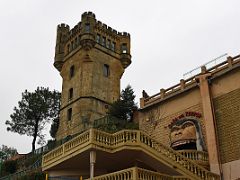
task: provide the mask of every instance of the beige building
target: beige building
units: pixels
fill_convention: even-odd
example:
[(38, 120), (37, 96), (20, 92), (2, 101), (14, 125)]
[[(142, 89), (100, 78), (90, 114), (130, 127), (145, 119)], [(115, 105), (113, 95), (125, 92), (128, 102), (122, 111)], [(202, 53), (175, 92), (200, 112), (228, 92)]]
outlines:
[(145, 92), (143, 97), (140, 101), (140, 115), (138, 116), (140, 128), (150, 136), (163, 144), (172, 148), (179, 152), (198, 156), (203, 153), (208, 156), (209, 170), (220, 175), (225, 179), (235, 179), (240, 178), (240, 101), (240, 55), (233, 57), (229, 57), (223, 62), (209, 69), (203, 66), (201, 69), (201, 73), (186, 80), (180, 80), (180, 83), (167, 89), (161, 89), (159, 93), (149, 97)]
[(42, 167), (47, 174), (47, 179), (75, 179), (118, 180), (140, 180), (174, 179), (178, 180), (195, 179), (221, 179), (228, 180), (240, 178), (240, 56), (229, 57), (223, 62), (211, 68), (201, 67), (201, 73), (182, 81), (178, 84), (166, 89), (161, 89), (159, 93), (150, 96), (143, 90), (143, 96), (140, 100), (140, 108), (137, 113), (134, 120), (139, 123), (139, 130), (124, 130), (111, 134), (91, 128), (94, 121), (99, 118), (104, 117), (110, 104), (119, 98), (120, 88), (120, 80), (125, 68), (131, 63), (130, 46), (130, 35), (126, 33), (120, 33), (95, 19), (95, 15), (91, 12), (83, 13), (81, 22), (70, 30), (69, 26), (62, 24), (58, 26), (55, 60), (54, 65), (60, 72), (63, 79), (62, 100), (59, 129), (56, 136), (58, 140), (74, 135), (75, 137), (57, 148), (44, 155)]
[(90, 12), (82, 14), (82, 20), (70, 31), (69, 25), (61, 24), (57, 27), (57, 35), (54, 66), (58, 69), (62, 78), (62, 102), (60, 114), (60, 125), (57, 134), (57, 140), (70, 136), (83, 131), (87, 127), (96, 119), (104, 116), (106, 113), (110, 104), (118, 99), (120, 94), (120, 80), (124, 72), (124, 69), (131, 63), (130, 46), (130, 36), (127, 32), (120, 33), (105, 24), (95, 19), (95, 15)]

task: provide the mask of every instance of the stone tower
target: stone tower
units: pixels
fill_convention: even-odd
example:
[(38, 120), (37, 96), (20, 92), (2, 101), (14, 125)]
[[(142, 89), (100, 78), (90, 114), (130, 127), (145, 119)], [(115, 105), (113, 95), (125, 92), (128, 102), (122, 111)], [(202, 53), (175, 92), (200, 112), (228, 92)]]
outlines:
[(71, 30), (67, 24), (60, 24), (57, 28), (57, 34), (54, 65), (62, 77), (62, 91), (59, 130), (58, 128), (57, 137), (58, 140), (80, 132), (94, 120), (104, 116), (108, 109), (110, 104), (118, 99), (120, 94), (120, 81), (125, 69), (131, 64), (130, 45), (130, 34), (125, 32), (121, 33), (102, 23), (96, 20), (95, 15), (91, 12), (85, 12), (82, 16), (81, 21)]

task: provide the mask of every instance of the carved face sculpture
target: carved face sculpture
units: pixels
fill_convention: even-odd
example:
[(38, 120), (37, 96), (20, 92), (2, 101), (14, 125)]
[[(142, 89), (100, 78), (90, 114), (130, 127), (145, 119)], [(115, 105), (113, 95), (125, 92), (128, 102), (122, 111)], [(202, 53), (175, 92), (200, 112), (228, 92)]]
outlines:
[(170, 135), (171, 143), (171, 147), (174, 149), (195, 149), (196, 147), (196, 143), (197, 137), (196, 132), (196, 128), (193, 122), (188, 120), (184, 120), (182, 121), (181, 121), (172, 126)]

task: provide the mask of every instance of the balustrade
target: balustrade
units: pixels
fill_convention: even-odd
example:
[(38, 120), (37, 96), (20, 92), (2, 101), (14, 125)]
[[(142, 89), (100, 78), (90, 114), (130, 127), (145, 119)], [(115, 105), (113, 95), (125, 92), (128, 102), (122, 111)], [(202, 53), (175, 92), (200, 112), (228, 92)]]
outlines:
[(195, 161), (199, 161), (208, 162), (208, 153), (203, 151), (191, 150), (178, 150), (180, 151), (176, 151), (178, 152), (184, 156), (190, 159)]
[[(169, 163), (175, 166), (175, 165), (185, 173), (193, 177), (198, 177), (199, 179), (204, 178), (209, 178), (213, 180), (220, 178), (218, 176), (206, 170), (200, 166), (188, 160), (188, 158), (199, 159), (203, 159), (201, 160), (207, 159), (207, 155), (203, 153), (187, 152), (181, 152), (187, 154), (182, 154), (175, 151), (152, 139), (151, 137), (140, 131), (134, 130), (123, 130), (113, 134), (108, 133), (93, 129), (90, 129), (71, 140), (58, 148), (50, 152), (43, 157), (43, 167), (47, 165), (56, 159), (56, 160), (61, 159), (58, 157), (64, 157), (66, 153), (73, 150), (77, 148), (81, 149), (81, 145), (86, 145), (90, 143), (100, 148), (102, 147), (110, 149), (115, 149), (121, 146), (127, 145), (138, 146), (145, 146), (145, 150), (149, 148), (150, 151), (154, 150), (159, 159), (167, 157)], [(124, 177), (130, 180), (132, 176), (131, 177), (129, 172), (124, 174)]]
[[(159, 100), (164, 99), (175, 94), (177, 93), (175, 92), (179, 92), (185, 89), (190, 88), (194, 86), (194, 83), (196, 86), (196, 82), (195, 77), (200, 74), (197, 74), (185, 80), (181, 79), (179, 83), (169, 88), (165, 89), (161, 89), (160, 92), (153, 95), (149, 97), (145, 98), (143, 98), (141, 108), (145, 108), (144, 107), (154, 103)], [(201, 69), (202, 69), (202, 73), (209, 72), (213, 75), (228, 68), (230, 69), (235, 65), (240, 63), (240, 55), (233, 57), (228, 57), (227, 60), (214, 66), (210, 68), (206, 69), (206, 66), (202, 66)]]
[[(134, 167), (132, 168), (130, 168), (123, 170), (107, 174), (102, 175), (100, 176), (94, 177), (94, 180), (174, 180), (187, 180), (187, 178), (184, 178), (180, 176), (176, 177), (174, 177), (164, 174), (148, 170), (140, 168)], [(89, 180), (91, 179), (86, 179)]]

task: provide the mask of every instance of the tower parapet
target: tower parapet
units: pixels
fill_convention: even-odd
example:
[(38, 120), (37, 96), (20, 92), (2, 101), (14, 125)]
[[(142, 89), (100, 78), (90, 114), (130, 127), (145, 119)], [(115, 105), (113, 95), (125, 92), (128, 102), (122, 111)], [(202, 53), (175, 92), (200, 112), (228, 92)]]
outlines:
[(58, 25), (56, 46), (55, 53), (55, 60), (54, 65), (60, 72), (62, 67), (63, 63), (65, 57), (72, 53), (75, 49), (82, 48), (88, 50), (94, 47), (99, 48), (104, 51), (109, 53), (113, 56), (120, 60), (124, 68), (128, 67), (131, 63), (130, 44), (130, 34), (126, 32), (119, 32), (111, 27), (101, 22), (96, 20), (94, 13), (90, 12), (84, 12), (81, 17), (81, 21), (71, 29), (66, 24), (62, 24)]

